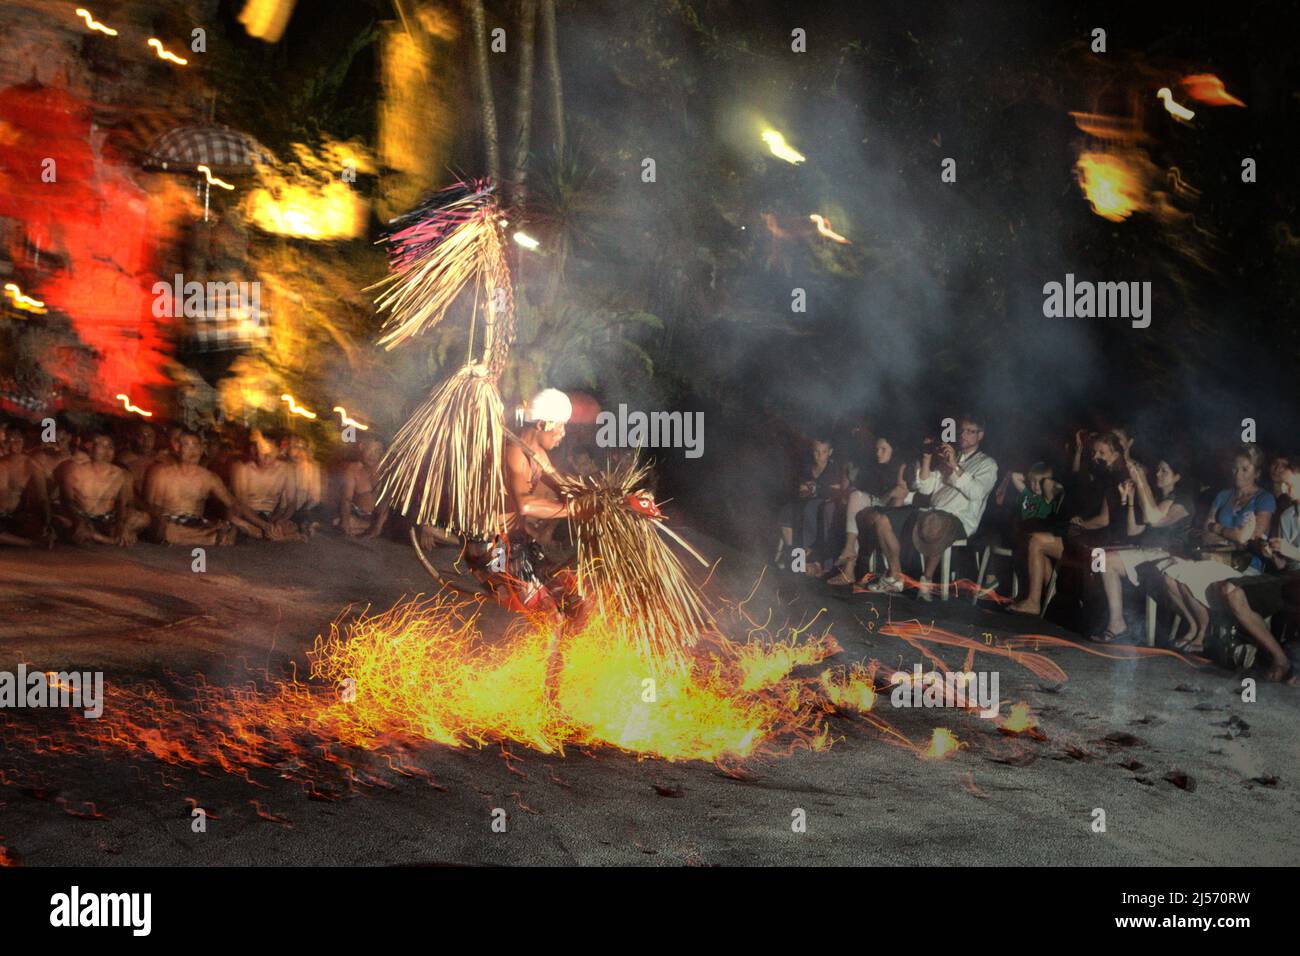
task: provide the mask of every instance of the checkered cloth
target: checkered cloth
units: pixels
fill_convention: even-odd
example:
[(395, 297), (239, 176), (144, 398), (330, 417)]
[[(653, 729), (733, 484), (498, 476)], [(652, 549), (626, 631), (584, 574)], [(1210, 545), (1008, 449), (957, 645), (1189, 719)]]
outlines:
[(192, 348), (198, 351), (217, 351), (248, 348), (269, 339), (270, 331), (268, 322), (269, 312), (260, 309), (255, 316), (241, 316), (228, 312), (221, 314), (211, 311), (201, 315), (186, 318), (186, 333)]
[(215, 175), (250, 172), (256, 160), (269, 161), (270, 155), (264, 147), (250, 136), (224, 126), (187, 126), (173, 129), (159, 138), (145, 156), (145, 167), (164, 169), (194, 170), (200, 164), (207, 165)]

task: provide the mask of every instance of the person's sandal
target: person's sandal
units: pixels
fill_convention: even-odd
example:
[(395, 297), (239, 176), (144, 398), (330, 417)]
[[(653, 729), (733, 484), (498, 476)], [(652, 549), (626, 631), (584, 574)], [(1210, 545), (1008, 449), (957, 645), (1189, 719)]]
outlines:
[(855, 582), (851, 574), (845, 566), (839, 566), (833, 575), (826, 579), (828, 584), (836, 587), (853, 585)]
[(900, 593), (905, 589), (902, 581), (893, 577), (883, 577), (870, 583), (866, 588), (867, 591), (873, 593)]

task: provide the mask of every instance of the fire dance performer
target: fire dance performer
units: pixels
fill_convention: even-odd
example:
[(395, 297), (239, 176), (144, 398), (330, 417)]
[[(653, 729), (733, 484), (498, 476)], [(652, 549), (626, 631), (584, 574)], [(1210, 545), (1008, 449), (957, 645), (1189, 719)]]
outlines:
[(560, 495), (565, 479), (553, 468), (548, 453), (558, 447), (565, 437), (565, 427), (572, 415), (572, 403), (564, 392), (549, 387), (535, 395), (523, 415), (527, 428), (507, 449), (504, 461), (504, 478), (509, 509), (503, 516), (505, 534), (472, 549), (469, 555), (477, 577), (507, 605), (529, 610), (574, 608), (572, 575), (563, 572), (542, 578), (546, 556), (531, 531), (537, 522), (573, 516), (574, 501), (551, 498), (537, 493), (543, 481)]
[(508, 527), (507, 513), (520, 525), (528, 518), (569, 516), (577, 545), (576, 590), (594, 603), (648, 659), (681, 667), (685, 650), (710, 621), (697, 594), (660, 536), (660, 531), (685, 544), (666, 527), (650, 496), (637, 490), (648, 471), (632, 462), (589, 483), (549, 474), (566, 503), (546, 502), (537, 495), (532, 456), (549, 465), (546, 449), (560, 442), (564, 430), (537, 428), (555, 411), (539, 408), (531, 442), (507, 450), (502, 402), (497, 387), (515, 335), (513, 294), (495, 188), (483, 180), (452, 185), (395, 222), (400, 226), (389, 238), (390, 274), (378, 283), (377, 308), (390, 312), (379, 343), (391, 348), (438, 324), (466, 286), (476, 286), (465, 366), (436, 388), (398, 433), (379, 467), (379, 501), (402, 515), (413, 514), (412, 540), (418, 542), (418, 526), (432, 525), (481, 544), (524, 533)]
[(130, 506), (133, 486), (132, 476), (126, 469), (113, 463), (115, 448), (112, 438), (102, 432), (91, 437), (90, 460), (82, 462), (71, 462), (68, 467), (60, 471), (60, 487), (61, 499), (58, 519), (77, 545), (92, 542), (130, 546), (136, 543), (138, 534), (151, 523), (149, 515)]

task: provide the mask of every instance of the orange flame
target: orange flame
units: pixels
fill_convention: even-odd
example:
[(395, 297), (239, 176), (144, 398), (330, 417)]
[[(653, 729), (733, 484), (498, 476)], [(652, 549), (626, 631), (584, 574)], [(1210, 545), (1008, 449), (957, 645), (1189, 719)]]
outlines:
[(1223, 81), (1213, 74), (1197, 74), (1184, 77), (1179, 81), (1186, 90), (1189, 97), (1197, 101), (1213, 106), (1229, 106), (1246, 107), (1245, 103), (1227, 92)]
[(1079, 184), (1094, 213), (1112, 222), (1123, 222), (1136, 211), (1145, 207), (1140, 179), (1119, 154), (1106, 152), (1084, 152), (1077, 161), (1075, 171)]
[(367, 150), (355, 143), (345, 143), (327, 137), (318, 147), (298, 143), (292, 144), (293, 162), (273, 164), (260, 162), (257, 166), (257, 184), (245, 202), (246, 214), (253, 224), (265, 232), (318, 241), (332, 241), (357, 237), (365, 231), (369, 210), (368, 203), (363, 194), (354, 187), (355, 174), (373, 172), (375, 168)]
[(1038, 720), (1031, 712), (1028, 704), (1022, 701), (1013, 705), (1009, 714), (1000, 722), (999, 727), (1002, 731), (1013, 734), (1017, 734), (1037, 728)]
[(966, 745), (961, 743), (949, 729), (940, 727), (934, 729), (930, 743), (928, 747), (921, 756), (927, 759), (943, 759), (950, 756)]

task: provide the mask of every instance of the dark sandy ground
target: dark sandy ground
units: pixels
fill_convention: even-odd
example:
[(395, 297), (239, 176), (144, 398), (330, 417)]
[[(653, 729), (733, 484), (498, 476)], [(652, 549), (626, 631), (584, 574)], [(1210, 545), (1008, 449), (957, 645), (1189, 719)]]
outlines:
[[(922, 761), (854, 718), (832, 718), (839, 740), (830, 751), (752, 760), (737, 777), (707, 763), (671, 763), (605, 750), (546, 757), (516, 745), (509, 761), (498, 750), (415, 744), (408, 757), (438, 783), (392, 775), (392, 785), (321, 802), (273, 772), (253, 773), (257, 787), (236, 776), (169, 769), (170, 787), (150, 759), (0, 753), (0, 847), (22, 865), (219, 864), (886, 864), (926, 865), (1299, 864), (1300, 690), (1262, 686), (1256, 703), (1243, 703), (1234, 675), (1168, 658), (1114, 662), (1071, 649), (1045, 651), (1070, 674), (1065, 684), (1051, 687), (1013, 665), (1000, 666), (1003, 700), (1029, 702), (1049, 740), (1010, 742), (973, 714), (892, 708), (882, 694), (876, 709), (911, 740), (925, 742), (935, 726), (948, 726), (969, 746), (946, 761)], [(430, 585), (407, 548), (389, 541), (358, 543), (326, 535), (309, 544), (256, 544), (209, 552), (208, 573), (193, 574), (188, 550), (143, 546), (127, 553), (105, 548), (31, 553), (0, 551), (0, 667), (103, 669), (109, 682), (200, 670), (210, 682), (240, 683), (252, 668), (281, 676), (344, 607), (355, 602), (381, 608)], [(877, 658), (890, 667), (919, 659), (903, 642), (865, 630), (863, 620), (920, 618), (975, 637), (1016, 629), (1017, 619), (961, 604), (924, 604), (905, 598), (836, 597), (819, 584), (798, 582), (783, 613), (798, 617), (824, 606), (847, 661)], [(726, 554), (714, 585), (739, 598), (757, 578), (758, 567)], [(190, 831), (190, 795), (216, 816), (205, 834)], [(16, 768), (38, 769), (46, 783), (38, 787), (5, 781)], [(508, 812), (508, 832), (492, 833), (491, 812), (499, 806)], [(1092, 832), (1093, 808), (1105, 809), (1106, 833)], [(793, 810), (807, 813), (806, 833), (791, 832)], [(707, 554), (721, 553), (716, 542), (696, 542)], [(39, 720), (15, 711), (14, 721)]]

